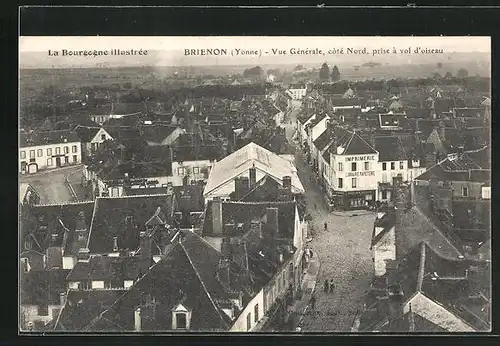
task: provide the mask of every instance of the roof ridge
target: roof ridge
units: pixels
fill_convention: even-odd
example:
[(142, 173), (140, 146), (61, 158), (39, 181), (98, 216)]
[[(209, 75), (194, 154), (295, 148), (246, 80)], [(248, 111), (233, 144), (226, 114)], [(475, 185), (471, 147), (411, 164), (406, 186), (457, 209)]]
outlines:
[(61, 206), (61, 207), (69, 205), (75, 205), (91, 203), (96, 203), (93, 201), (78, 201), (74, 202), (56, 203), (42, 204), (38, 204), (34, 205), (35, 209), (37, 207), (44, 207), (57, 206)]
[(91, 222), (89, 228), (89, 232), (86, 247), (87, 245), (87, 249), (89, 249), (90, 242), (92, 230), (97, 208), (98, 200), (99, 197), (98, 196), (95, 200), (92, 215)]
[(420, 252), (420, 259), (418, 275), (417, 282), (417, 286), (416, 291), (420, 292), (422, 290), (422, 286), (425, 272), (426, 251), (426, 244), (423, 240), (420, 244), (421, 251)]
[(192, 261), (188, 251), (187, 250), (182, 243), (179, 243), (184, 252), (185, 253), (188, 260), (195, 273), (195, 274), (202, 286), (204, 291), (217, 312), (220, 318), (227, 327), (230, 327), (226, 321), (223, 317), (221, 312), (219, 308), (217, 306), (215, 302), (208, 291), (198, 271), (194, 265)]

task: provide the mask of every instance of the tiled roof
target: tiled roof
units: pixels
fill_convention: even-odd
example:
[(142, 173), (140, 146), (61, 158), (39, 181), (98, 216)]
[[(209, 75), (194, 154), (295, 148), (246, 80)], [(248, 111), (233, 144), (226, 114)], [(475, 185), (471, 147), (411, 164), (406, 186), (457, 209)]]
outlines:
[(145, 126), (141, 128), (141, 133), (144, 140), (153, 142), (157, 143), (161, 143), (164, 140), (171, 134), (174, 132), (177, 127), (178, 126)]
[[(149, 295), (156, 300), (156, 314), (152, 322), (143, 324), (143, 330), (171, 331), (172, 321), (171, 309), (181, 302), (189, 302), (189, 306), (192, 311), (191, 324), (191, 330), (198, 331), (205, 331), (228, 330), (231, 323), (230, 319), (221, 310), (217, 302), (229, 300), (229, 294), (222, 284), (216, 277), (216, 267), (223, 256), (197, 235), (191, 232), (184, 234), (183, 240), (172, 247), (165, 257), (161, 260), (125, 294), (100, 316), (96, 314), (93, 322), (87, 326), (86, 331), (134, 330), (134, 310), (141, 305), (142, 297)], [(248, 289), (248, 284), (243, 277), (240, 269), (232, 263), (229, 277), (233, 278), (231, 290), (244, 291)], [(101, 319), (105, 319), (113, 323), (100, 324)], [(99, 325), (105, 329), (99, 329)]]
[(89, 324), (93, 319), (108, 308), (127, 291), (125, 290), (69, 290), (66, 303), (59, 316), (58, 316), (54, 330), (58, 331), (81, 332), (85, 326)]
[(32, 270), (27, 273), (21, 273), (20, 280), (20, 294), (21, 304), (26, 305), (37, 305), (41, 306), (54, 305), (59, 305), (60, 299), (60, 293), (65, 292), (67, 288), (65, 279), (68, 274), (69, 270), (61, 269), (56, 269), (52, 270)]
[(139, 248), (139, 232), (145, 230), (145, 224), (153, 215), (159, 207), (164, 212), (167, 220), (162, 220), (168, 224), (171, 222), (171, 211), (173, 207), (173, 195), (156, 195), (152, 196), (133, 196), (114, 198), (108, 198), (100, 197), (96, 199), (96, 205), (91, 227), (88, 245), (91, 253), (104, 253), (113, 252), (113, 237), (117, 236), (118, 246), (121, 249), (128, 249), (133, 252)]
[(379, 162), (392, 161), (400, 161), (407, 160), (410, 158), (403, 145), (400, 137), (396, 136), (379, 136), (375, 138), (375, 148), (379, 153)]
[(73, 132), (69, 130), (59, 130), (57, 131), (43, 131), (31, 133), (20, 133), (20, 147), (26, 147), (56, 144), (72, 143), (81, 142), (77, 135)]
[(88, 280), (109, 280), (113, 282), (117, 281), (123, 283), (124, 280), (136, 280), (140, 274), (145, 274), (152, 262), (149, 260), (138, 257), (110, 257), (97, 255), (90, 258), (88, 262), (77, 262), (73, 269), (69, 273), (66, 280), (77, 282)]
[(470, 181), (485, 182), (490, 181), (490, 177), (491, 173), (489, 169), (483, 169), (467, 156), (467, 154), (463, 154), (455, 159), (446, 158), (416, 178), (418, 180), (428, 180), (433, 177), (437, 178), (442, 181)]
[(350, 137), (346, 136), (344, 138), (346, 139), (345, 142), (338, 144), (344, 148), (342, 155), (347, 155), (370, 154), (375, 154), (377, 153), (376, 149), (372, 147), (372, 146), (359, 136), (359, 134), (354, 131)]
[(423, 317), (418, 314), (412, 312), (408, 312), (400, 316), (396, 319), (392, 321), (385, 327), (380, 330), (383, 332), (391, 332), (395, 333), (402, 332), (418, 333), (419, 332), (423, 333), (442, 332), (446, 332), (447, 330), (434, 323)]
[(95, 127), (77, 126), (75, 130), (75, 132), (79, 138), (83, 143), (88, 143), (96, 136), (100, 129), (99, 127)]
[(288, 161), (282, 158), (276, 154), (253, 143), (249, 144), (217, 162), (213, 166), (204, 191), (204, 195), (208, 194), (218, 187), (238, 176), (244, 172), (247, 172), (253, 165), (258, 170), (275, 178), (280, 180), (285, 176), (292, 176), (292, 187), (300, 191), (304, 190), (296, 172), (296, 168)]

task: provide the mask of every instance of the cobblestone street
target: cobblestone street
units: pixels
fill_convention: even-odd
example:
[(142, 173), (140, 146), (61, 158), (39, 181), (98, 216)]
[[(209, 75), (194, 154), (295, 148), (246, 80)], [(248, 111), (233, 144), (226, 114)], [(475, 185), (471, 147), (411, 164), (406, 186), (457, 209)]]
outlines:
[[(312, 217), (311, 226), (313, 230), (313, 239), (309, 244), (310, 248), (318, 255), (321, 265), (315, 292), (316, 299), (316, 306), (315, 311), (308, 309), (300, 326), (303, 331), (317, 331), (350, 332), (355, 317), (362, 304), (362, 298), (369, 287), (373, 272), (373, 265), (369, 248), (375, 214), (364, 210), (355, 212), (339, 212), (331, 213), (327, 209), (322, 192), (316, 182), (312, 180), (313, 174), (299, 151), (296, 156), (296, 163), (299, 176), (305, 188), (308, 210)], [(335, 289), (333, 293), (323, 293), (324, 279), (334, 279)], [(328, 223), (328, 231), (324, 230), (324, 221)]]

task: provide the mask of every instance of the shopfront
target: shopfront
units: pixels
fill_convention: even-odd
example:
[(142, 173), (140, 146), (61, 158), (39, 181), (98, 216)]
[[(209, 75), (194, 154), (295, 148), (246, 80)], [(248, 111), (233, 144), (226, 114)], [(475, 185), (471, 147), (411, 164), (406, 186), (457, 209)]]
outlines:
[(375, 202), (375, 198), (376, 190), (365, 190), (363, 191), (354, 191), (344, 192), (334, 191), (331, 200), (335, 209), (343, 210), (347, 210), (364, 209), (371, 205)]

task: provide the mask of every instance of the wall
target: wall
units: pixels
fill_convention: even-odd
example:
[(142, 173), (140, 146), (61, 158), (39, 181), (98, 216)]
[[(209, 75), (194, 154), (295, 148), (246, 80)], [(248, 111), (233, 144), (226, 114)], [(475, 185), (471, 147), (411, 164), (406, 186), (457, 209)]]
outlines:
[(453, 181), (452, 184), (453, 197), (463, 197), (462, 193), (462, 189), (463, 187), (467, 187), (468, 191), (468, 197), (472, 197), (474, 198), (481, 199), (482, 195), (482, 185), (483, 183), (467, 181)]
[(247, 305), (243, 310), (234, 323), (230, 331), (239, 332), (247, 332), (247, 316), (250, 312), (251, 316), (251, 330), (259, 323), (254, 321), (254, 308), (257, 303), (259, 306), (259, 321), (264, 317), (264, 313), (263, 309), (264, 305), (264, 291), (260, 290), (257, 294)]
[(73, 269), (77, 261), (76, 257), (72, 256), (63, 256), (63, 269)]
[[(186, 174), (188, 177), (188, 183), (190, 184), (191, 180), (202, 180), (205, 182), (207, 181), (211, 168), (215, 161), (211, 162), (210, 160), (199, 160), (197, 161), (185, 161), (181, 163), (177, 162), (172, 162), (172, 183), (176, 186), (182, 186), (184, 177)], [(179, 168), (183, 168), (185, 173), (183, 174), (179, 172)], [(209, 170), (207, 174), (201, 173), (205, 169)], [(194, 173), (194, 168), (198, 169), (198, 173)]]
[(28, 322), (40, 322), (47, 323), (51, 321), (56, 317), (60, 310), (61, 306), (57, 305), (48, 305), (48, 316), (38, 316), (38, 306), (34, 305), (21, 305), (21, 315), (23, 320), (21, 322), (23, 323), (23, 329), (26, 328), (24, 324)]
[(104, 281), (92, 281), (92, 289), (103, 289), (104, 287)]
[[(396, 175), (401, 174), (403, 178), (403, 181), (407, 181), (411, 180), (409, 177), (408, 160), (404, 160), (402, 161), (395, 161), (379, 162), (378, 165), (379, 178), (377, 179), (381, 182), (385, 182), (392, 183), (392, 178), (398, 176)], [(395, 170), (391, 170), (391, 162), (395, 162), (394, 163)], [(383, 164), (384, 162), (386, 165), (386, 171), (382, 170)], [(399, 168), (401, 163), (403, 164), (403, 168)]]
[(396, 257), (396, 252), (395, 225), (374, 245), (373, 254), (374, 258), (374, 262), (375, 276), (383, 276), (386, 272), (386, 260), (390, 259), (395, 261)]
[(414, 297), (407, 302), (403, 308), (403, 313), (407, 313), (409, 310), (409, 304), (411, 304), (412, 312), (416, 313), (421, 316), (445, 329), (450, 332), (471, 332), (475, 331), (469, 325), (453, 314), (441, 305), (430, 299), (419, 291)]
[[(351, 191), (374, 190), (378, 190), (378, 153), (376, 154), (350, 155), (346, 156), (343, 155), (331, 154), (331, 176), (332, 187), (337, 191)], [(357, 162), (356, 172), (351, 172), (351, 162)], [(338, 187), (338, 178), (343, 178), (343, 188)], [(355, 188), (352, 187), (352, 179), (353, 177), (357, 178), (357, 183)], [(370, 162), (370, 166), (368, 171), (365, 171), (364, 162)], [(342, 163), (343, 169), (339, 172), (339, 163)]]
[[(34, 151), (35, 154), (33, 163), (38, 164), (38, 170), (40, 170), (56, 168), (56, 156), (61, 158), (61, 166), (66, 166), (81, 163), (81, 142), (68, 142), (64, 143), (26, 147), (19, 148), (19, 172), (22, 172), (21, 162), (26, 162), (26, 165), (30, 164), (30, 151)], [(68, 146), (68, 152), (66, 155), (63, 148)], [(21, 159), (21, 152), (25, 152), (25, 158)], [(65, 164), (64, 157), (68, 157), (68, 163)], [(47, 155), (47, 149), (51, 150), (50, 155)], [(59, 148), (59, 154), (56, 154), (56, 148)], [(76, 161), (73, 160), (73, 156), (76, 156)], [(40, 149), (42, 155), (38, 156)], [(76, 152), (73, 152), (75, 146)], [(51, 162), (47, 162), (50, 158)]]

